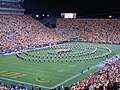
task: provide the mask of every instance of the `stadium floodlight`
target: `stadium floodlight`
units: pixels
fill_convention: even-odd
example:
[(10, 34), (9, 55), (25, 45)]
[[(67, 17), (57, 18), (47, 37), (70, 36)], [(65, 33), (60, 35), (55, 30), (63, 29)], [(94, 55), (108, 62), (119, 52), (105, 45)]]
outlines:
[(37, 19), (39, 16), (40, 15), (36, 15)]
[(42, 14), (43, 17), (46, 15)]
[(109, 15), (109, 18), (112, 18), (112, 15)]
[(49, 15), (46, 16), (49, 17)]

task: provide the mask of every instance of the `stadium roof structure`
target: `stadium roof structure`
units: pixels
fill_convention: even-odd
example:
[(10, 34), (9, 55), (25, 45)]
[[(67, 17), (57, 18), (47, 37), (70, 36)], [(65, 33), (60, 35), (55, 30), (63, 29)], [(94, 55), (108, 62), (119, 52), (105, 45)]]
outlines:
[(0, 14), (10, 14), (23, 15), (25, 10), (25, 9), (20, 6), (21, 3), (25, 1), (23, 0), (0, 0)]
[(107, 14), (115, 13), (120, 16), (120, 0), (25, 0), (23, 5), (22, 6), (26, 9), (26, 13), (35, 14), (41, 14), (42, 16), (43, 12), (45, 14), (55, 15), (55, 16), (60, 15), (61, 11), (63, 14), (64, 12), (77, 13), (77, 15), (82, 16), (87, 15), (87, 16), (89, 15), (104, 14), (108, 13)]
[(11, 2), (24, 2), (24, 0), (0, 0), (0, 1)]

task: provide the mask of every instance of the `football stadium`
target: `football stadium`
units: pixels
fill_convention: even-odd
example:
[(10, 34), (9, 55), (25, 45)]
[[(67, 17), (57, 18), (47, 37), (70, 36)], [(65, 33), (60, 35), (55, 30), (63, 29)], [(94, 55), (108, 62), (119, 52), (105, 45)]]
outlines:
[[(76, 18), (76, 13), (62, 13), (60, 18), (56, 18), (56, 27), (51, 29), (50, 23), (44, 24), (30, 15), (24, 14), (25, 10), (20, 4), (24, 2), (24, 0), (1, 0), (0, 3), (0, 90), (119, 90), (120, 88), (120, 18), (113, 18), (110, 15), (109, 18)], [(47, 14), (47, 19), (49, 16)], [(38, 16), (38, 14), (36, 18), (40, 16)]]

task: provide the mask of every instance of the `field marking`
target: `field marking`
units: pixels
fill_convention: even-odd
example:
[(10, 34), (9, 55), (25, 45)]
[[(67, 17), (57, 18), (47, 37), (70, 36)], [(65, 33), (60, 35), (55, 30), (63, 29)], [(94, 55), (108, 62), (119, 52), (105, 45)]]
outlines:
[(65, 72), (67, 70), (61, 69), (59, 70), (57, 71), (59, 72)]
[(3, 74), (9, 75), (10, 74), (14, 74), (16, 72), (8, 72), (10, 71), (6, 72)]
[[(1, 74), (5, 74), (8, 78), (9, 75), (12, 75), (16, 73), (17, 72), (6, 72)], [(1, 75), (0, 74), (0, 76), (1, 76)]]
[(28, 75), (29, 74), (24, 74), (15, 72), (5, 71), (1, 70), (0, 75), (1, 76), (3, 76), (11, 78), (17, 78)]
[(20, 83), (28, 85), (31, 85), (31, 89), (33, 84), (35, 86), (37, 86), (43, 88), (49, 89), (49, 87), (40, 85), (29, 83), (21, 81), (11, 79), (0, 77), (0, 79), (1, 79), (14, 82)]
[(20, 75), (19, 75), (11, 77), (12, 78), (17, 78), (28, 75), (29, 74), (22, 74)]
[(0, 76), (6, 76), (6, 74), (0, 74)]
[(21, 74), (22, 73), (15, 73), (12, 75), (8, 75), (6, 76), (10, 77)]
[(0, 73), (4, 73), (8, 71), (2, 71), (4, 70), (1, 71), (0, 69)]

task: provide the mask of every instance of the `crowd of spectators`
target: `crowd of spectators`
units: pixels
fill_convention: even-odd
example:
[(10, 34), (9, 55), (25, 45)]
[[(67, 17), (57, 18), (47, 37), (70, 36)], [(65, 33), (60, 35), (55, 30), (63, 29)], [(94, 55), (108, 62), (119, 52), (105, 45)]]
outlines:
[(13, 83), (7, 84), (2, 82), (2, 80), (0, 80), (0, 90), (28, 90), (28, 88), (24, 85), (17, 83)]
[(37, 86), (31, 85), (31, 87), (29, 87), (29, 88), (22, 84), (18, 83), (12, 82), (8, 84), (4, 82), (1, 80), (0, 81), (0, 90), (41, 90), (41, 88)]
[(0, 42), (1, 40), (0, 45), (0, 51), (3, 52), (11, 52), (18, 51), (20, 49), (27, 49), (31, 46), (33, 46), (45, 44), (56, 42), (63, 41), (66, 39), (57, 33), (52, 29), (48, 28), (42, 24), (37, 20), (33, 19), (31, 16), (25, 15), (0, 15)]
[(112, 43), (119, 44), (120, 42), (120, 19), (92, 19), (88, 18), (90, 19), (57, 19), (57, 25), (56, 23), (57, 28), (55, 30), (60, 33), (69, 38), (69, 37), (78, 36), (78, 35), (80, 36), (79, 39), (81, 41), (96, 42)]
[(71, 86), (71, 90), (120, 90), (120, 55), (118, 56), (117, 56), (111, 59), (112, 60), (107, 60), (104, 67), (100, 71), (95, 73), (96, 72), (92, 72), (89, 77), (86, 78), (80, 82), (75, 83)]
[(118, 19), (57, 19), (57, 27), (55, 30), (53, 29), (48, 28), (42, 24), (38, 21), (34, 19), (30, 16), (26, 15), (21, 16), (15, 15), (0, 15), (0, 52), (10, 52), (17, 51), (21, 49), (26, 49), (32, 46), (36, 46), (46, 44), (62, 41), (66, 41), (67, 40), (71, 37), (80, 36), (76, 38), (78, 38), (79, 41), (98, 42), (111, 43), (119, 44), (120, 42), (120, 20)]

